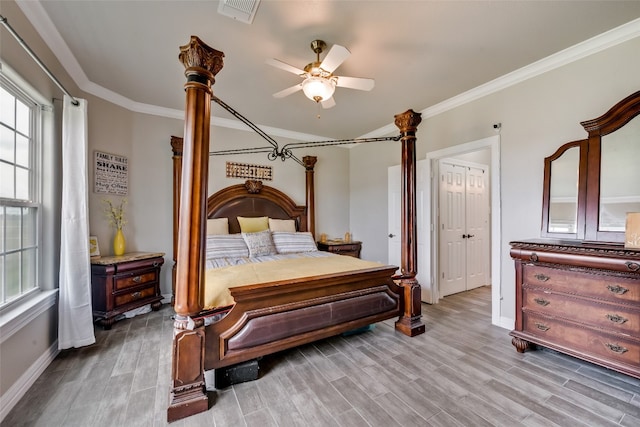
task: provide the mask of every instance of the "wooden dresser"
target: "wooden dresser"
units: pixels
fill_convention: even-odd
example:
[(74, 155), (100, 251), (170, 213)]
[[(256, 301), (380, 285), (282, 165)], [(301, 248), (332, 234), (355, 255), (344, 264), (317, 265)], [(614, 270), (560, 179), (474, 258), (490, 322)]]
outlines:
[(164, 262), (163, 253), (134, 252), (118, 256), (108, 256), (91, 260), (93, 314), (95, 319), (99, 319), (105, 329), (109, 329), (119, 316), (128, 311), (151, 303), (152, 310), (158, 310), (161, 306), (162, 297), (160, 293), (160, 273), (161, 267)]
[(511, 333), (513, 344), (520, 353), (538, 344), (609, 368), (635, 377), (640, 378), (640, 250), (624, 249), (623, 245), (607, 244), (591, 244), (578, 241), (541, 239), (511, 242), (511, 257), (515, 260), (516, 278), (516, 327)]
[(361, 242), (357, 241), (347, 242), (343, 241), (329, 240), (325, 242), (317, 242), (318, 249), (323, 251), (360, 258), (361, 248)]

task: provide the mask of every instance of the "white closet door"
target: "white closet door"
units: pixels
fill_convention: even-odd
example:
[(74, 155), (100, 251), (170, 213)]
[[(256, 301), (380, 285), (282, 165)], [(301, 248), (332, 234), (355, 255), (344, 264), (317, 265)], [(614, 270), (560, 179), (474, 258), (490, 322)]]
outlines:
[(466, 242), (464, 236), (466, 232), (465, 224), (466, 220), (465, 175), (466, 171), (464, 167), (441, 161), (440, 166), (440, 184), (439, 188), (440, 208), (440, 296), (444, 296), (464, 291), (466, 290)]
[(488, 273), (490, 242), (489, 244), (489, 214), (486, 172), (486, 166), (471, 166), (448, 159), (440, 161), (439, 167), (440, 171), (439, 199), (440, 219), (439, 223), (440, 229), (440, 295), (445, 296), (489, 284)]

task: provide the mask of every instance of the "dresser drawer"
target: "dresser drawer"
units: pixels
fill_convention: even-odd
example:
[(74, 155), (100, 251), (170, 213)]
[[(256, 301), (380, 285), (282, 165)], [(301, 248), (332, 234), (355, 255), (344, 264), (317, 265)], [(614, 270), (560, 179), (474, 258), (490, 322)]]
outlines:
[(587, 300), (567, 295), (557, 294), (540, 289), (532, 289), (523, 287), (523, 310), (540, 313), (548, 316), (559, 317), (603, 329), (607, 329), (614, 333), (630, 335), (640, 339), (640, 310), (634, 310), (630, 306), (609, 304), (594, 300)]
[(541, 339), (541, 343), (544, 347), (545, 342), (558, 345), (573, 352), (577, 352), (583, 356), (592, 357), (605, 361), (612, 361), (629, 365), (637, 369), (640, 365), (640, 342), (623, 337), (601, 333), (585, 327), (565, 322), (561, 320), (532, 313), (523, 313), (524, 319), (524, 331)]
[(143, 289), (114, 296), (114, 302), (116, 307), (117, 307), (139, 300), (155, 295), (155, 285)]
[(640, 303), (640, 284), (638, 279), (593, 273), (582, 271), (554, 269), (554, 268), (528, 264), (523, 266), (523, 285), (525, 286), (551, 289), (555, 291), (571, 294), (578, 294), (582, 296), (630, 304)]
[(157, 278), (158, 273), (157, 270), (150, 271), (139, 274), (130, 274), (123, 276), (116, 276), (115, 281), (114, 291), (119, 291), (127, 288), (139, 286), (143, 284), (157, 281), (158, 277)]

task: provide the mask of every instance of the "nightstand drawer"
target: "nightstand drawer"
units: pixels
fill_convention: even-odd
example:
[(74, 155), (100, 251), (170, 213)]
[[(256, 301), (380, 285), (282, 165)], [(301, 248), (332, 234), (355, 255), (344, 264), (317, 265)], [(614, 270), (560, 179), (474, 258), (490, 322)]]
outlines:
[(142, 274), (134, 274), (128, 275), (124, 277), (117, 277), (115, 280), (115, 287), (114, 291), (118, 291), (124, 289), (132, 287), (136, 287), (143, 284), (157, 281), (157, 270), (153, 270)]
[(115, 307), (117, 307), (151, 296), (155, 295), (155, 286), (152, 286), (136, 291), (122, 294), (114, 296)]
[(343, 244), (338, 246), (332, 251), (336, 253), (349, 252), (354, 252), (360, 250), (360, 245), (358, 244)]
[(361, 242), (351, 242), (331, 241), (326, 242), (317, 242), (317, 246), (320, 251), (325, 251), (330, 252), (336, 254), (350, 256), (358, 258), (360, 257), (361, 247)]

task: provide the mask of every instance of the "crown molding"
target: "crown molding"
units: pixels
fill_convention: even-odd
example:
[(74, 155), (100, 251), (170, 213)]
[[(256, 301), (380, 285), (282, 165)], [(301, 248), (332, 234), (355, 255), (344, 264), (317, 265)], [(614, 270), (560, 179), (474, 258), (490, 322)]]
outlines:
[[(640, 36), (640, 18), (625, 24), (558, 52), (500, 77), (420, 111), (423, 119), (435, 116), (522, 82), (622, 43)], [(397, 133), (397, 127), (392, 123), (359, 137), (364, 138), (378, 137)]]
[[(432, 117), (499, 91), (627, 41), (640, 36), (640, 18), (625, 24), (558, 52), (519, 69), (429, 107), (421, 111), (423, 119)], [(44, 9), (39, 1), (16, 0), (17, 4), (79, 88), (85, 92), (113, 103), (134, 112), (178, 119), (184, 119), (184, 111), (167, 108), (149, 104), (139, 103), (90, 81)], [(332, 138), (291, 131), (284, 129), (257, 125), (271, 135), (305, 141), (327, 140)], [(211, 125), (241, 130), (251, 131), (239, 121), (212, 116)], [(369, 138), (397, 134), (396, 124), (391, 123), (357, 138)]]
[[(110, 102), (133, 112), (170, 118), (184, 120), (184, 111), (135, 101), (122, 95), (90, 81), (80, 65), (39, 1), (15, 0), (19, 7), (80, 90), (87, 93)], [(327, 137), (304, 133), (296, 132), (290, 130), (266, 126), (258, 125), (263, 131), (270, 135), (302, 141), (315, 141), (332, 139)], [(246, 131), (254, 132), (240, 121), (212, 116), (210, 125)]]

